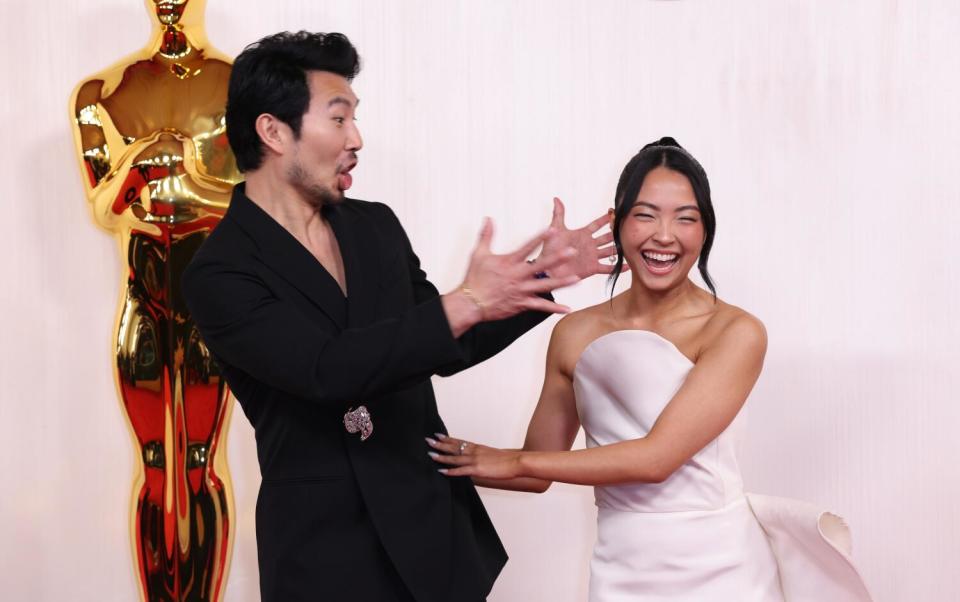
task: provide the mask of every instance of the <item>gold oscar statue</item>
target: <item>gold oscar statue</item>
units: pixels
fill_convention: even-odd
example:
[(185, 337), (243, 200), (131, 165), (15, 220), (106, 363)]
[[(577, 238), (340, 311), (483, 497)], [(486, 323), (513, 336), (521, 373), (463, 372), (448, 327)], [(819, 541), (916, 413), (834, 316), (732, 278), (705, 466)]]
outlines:
[(70, 111), (85, 189), (96, 222), (117, 236), (126, 265), (115, 334), (116, 350), (115, 374), (121, 401), (135, 441), (137, 456), (130, 525), (142, 600), (199, 601), (222, 600), (231, 551), (234, 509), (223, 446), (230, 413), (229, 393), (183, 302), (179, 280), (192, 255), (220, 220), (229, 203), (231, 187), (241, 179), (225, 135), (225, 106), (231, 60), (209, 47), (203, 27), (204, 0), (146, 0), (154, 27), (149, 46), (79, 84), (72, 95)]

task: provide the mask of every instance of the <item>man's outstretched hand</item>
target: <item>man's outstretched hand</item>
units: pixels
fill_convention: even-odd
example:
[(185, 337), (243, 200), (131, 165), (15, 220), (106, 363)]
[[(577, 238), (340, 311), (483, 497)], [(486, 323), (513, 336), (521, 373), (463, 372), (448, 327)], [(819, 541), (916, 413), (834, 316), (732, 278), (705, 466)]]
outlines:
[[(464, 281), (458, 288), (443, 296), (442, 302), (452, 332), (456, 338), (476, 323), (502, 319), (530, 310), (552, 313), (565, 313), (571, 310), (540, 295), (574, 284), (580, 280), (598, 274), (610, 274), (615, 266), (601, 261), (616, 254), (612, 233), (595, 234), (610, 222), (606, 214), (578, 229), (571, 230), (564, 224), (565, 208), (560, 199), (554, 198), (553, 214), (549, 228), (511, 253), (500, 255), (491, 252), (493, 225), (489, 219), (485, 219), (477, 244), (472, 253)], [(525, 259), (540, 246), (540, 256), (531, 264)]]
[[(455, 290), (443, 296), (442, 303), (455, 338), (477, 323), (504, 319), (528, 310), (552, 313), (567, 313), (570, 309), (541, 296), (549, 291), (571, 285), (580, 279), (573, 270), (565, 267), (577, 257), (578, 251), (567, 245), (554, 243), (552, 239), (560, 234), (556, 231), (549, 231), (539, 234), (511, 253), (495, 254), (491, 249), (493, 226), (491, 220), (485, 219), (478, 241), (471, 255), (468, 269), (462, 284)], [(538, 261), (533, 265), (525, 259), (542, 245), (543, 250)], [(545, 271), (550, 275), (544, 279), (535, 277), (538, 271)]]
[[(548, 257), (554, 254), (557, 249), (572, 248), (578, 252), (568, 261), (551, 269), (541, 268), (552, 278), (561, 279), (574, 274), (581, 280), (594, 275), (612, 273), (614, 266), (601, 260), (617, 255), (612, 232), (607, 232), (597, 236), (593, 235), (610, 223), (608, 214), (604, 214), (583, 227), (573, 230), (567, 228), (565, 224), (565, 208), (560, 198), (554, 197), (552, 218), (544, 242), (540, 257)], [(626, 263), (621, 270), (627, 270)], [(539, 257), (535, 263), (540, 263)]]

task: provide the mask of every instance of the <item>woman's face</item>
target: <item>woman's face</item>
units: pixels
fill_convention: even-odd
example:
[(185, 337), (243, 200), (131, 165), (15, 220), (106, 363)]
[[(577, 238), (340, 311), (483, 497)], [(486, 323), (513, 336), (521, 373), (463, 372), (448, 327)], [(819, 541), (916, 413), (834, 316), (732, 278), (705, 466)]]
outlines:
[(625, 260), (631, 268), (635, 284), (640, 284), (651, 290), (662, 291), (672, 289), (685, 281), (690, 270), (696, 263), (704, 242), (704, 229), (693, 188), (685, 175), (659, 165), (647, 174), (631, 209), (621, 224), (620, 237)]

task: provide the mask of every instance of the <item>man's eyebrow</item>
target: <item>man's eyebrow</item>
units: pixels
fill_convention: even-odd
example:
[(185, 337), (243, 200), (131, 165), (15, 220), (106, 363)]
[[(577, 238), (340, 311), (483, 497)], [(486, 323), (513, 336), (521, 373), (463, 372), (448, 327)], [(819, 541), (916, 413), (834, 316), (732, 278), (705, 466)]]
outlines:
[(356, 99), (356, 101), (352, 101), (348, 98), (343, 96), (337, 96), (328, 101), (328, 108), (329, 108), (337, 104), (342, 104), (352, 108), (354, 108), (359, 105), (359, 99)]

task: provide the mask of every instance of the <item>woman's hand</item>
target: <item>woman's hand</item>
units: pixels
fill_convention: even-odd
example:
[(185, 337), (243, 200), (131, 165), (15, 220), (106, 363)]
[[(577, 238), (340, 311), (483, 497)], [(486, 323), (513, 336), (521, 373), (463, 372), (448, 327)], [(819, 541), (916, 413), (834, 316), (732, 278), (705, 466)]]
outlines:
[(467, 476), (491, 479), (510, 479), (521, 476), (520, 461), (522, 452), (517, 450), (503, 450), (461, 440), (437, 433), (436, 439), (426, 438), (428, 445), (434, 449), (428, 454), (437, 462), (450, 467), (438, 469), (447, 476)]

